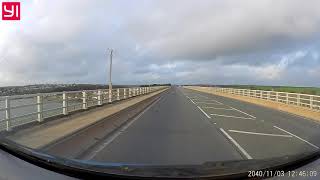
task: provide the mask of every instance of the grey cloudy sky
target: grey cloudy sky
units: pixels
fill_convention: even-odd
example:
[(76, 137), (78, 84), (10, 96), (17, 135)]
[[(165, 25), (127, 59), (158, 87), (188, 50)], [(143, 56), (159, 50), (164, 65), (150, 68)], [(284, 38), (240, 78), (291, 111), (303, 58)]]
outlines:
[(156, 1), (148, 0), (119, 0), (109, 1), (87, 0), (57, 0), (53, 1), (30, 0), (22, 2), (21, 21), (0, 21), (0, 86), (33, 84), (38, 83), (107, 83), (107, 47), (115, 48), (113, 80), (115, 84), (176, 83), (244, 84), (286, 85), (305, 86), (320, 86), (320, 1), (316, 0), (305, 1), (301, 0), (223, 0), (161, 0)]

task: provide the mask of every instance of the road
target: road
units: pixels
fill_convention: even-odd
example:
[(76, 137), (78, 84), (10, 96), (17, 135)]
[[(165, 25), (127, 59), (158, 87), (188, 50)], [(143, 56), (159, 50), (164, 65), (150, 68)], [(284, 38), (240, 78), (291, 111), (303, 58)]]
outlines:
[(209, 161), (220, 161), (250, 159), (260, 159), (276, 157), (295, 154), (319, 149), (320, 145), (320, 124), (291, 114), (232, 99), (182, 88), (183, 87), (172, 87), (157, 100), (134, 119), (121, 128), (121, 129), (104, 140), (89, 153), (84, 159), (105, 162), (140, 164), (156, 164), (160, 165), (177, 164), (200, 164)]

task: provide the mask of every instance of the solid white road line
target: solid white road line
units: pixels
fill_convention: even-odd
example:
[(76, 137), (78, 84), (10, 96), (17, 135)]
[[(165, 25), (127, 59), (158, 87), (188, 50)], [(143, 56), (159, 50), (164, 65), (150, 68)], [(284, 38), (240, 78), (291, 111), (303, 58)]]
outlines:
[(203, 102), (195, 102), (198, 104), (204, 104), (211, 105), (209, 104), (214, 105), (222, 105), (220, 104), (215, 103)]
[[(205, 114), (206, 117), (210, 119), (212, 118), (204, 111), (198, 106), (197, 107), (203, 114)], [(186, 96), (192, 103), (196, 105), (197, 104), (193, 101), (192, 100), (190, 97)]]
[(211, 107), (202, 107), (202, 108), (206, 109), (204, 108), (211, 109), (224, 110), (234, 110), (232, 109), (225, 108)]
[(132, 120), (123, 126), (116, 132), (108, 138), (105, 141), (105, 142), (89, 155), (87, 159), (86, 157), (86, 160), (90, 160), (92, 159), (102, 150), (108, 145), (112, 142), (120, 135), (131, 125), (137, 120), (146, 112), (154, 105), (158, 102), (159, 102), (162, 97), (161, 97), (155, 101), (144, 110), (137, 116)]
[(247, 115), (251, 117), (252, 118), (256, 119), (256, 117), (247, 113), (233, 107), (229, 106), (231, 108), (239, 112)]
[(220, 131), (234, 144), (241, 152), (247, 159), (253, 159), (239, 144), (226, 132), (225, 132), (223, 128), (220, 128)]
[(300, 137), (289, 132), (279, 127), (275, 126), (272, 126), (278, 129), (291, 135), (304, 142), (317, 149), (319, 149), (319, 147), (311, 143), (304, 139), (300, 138)]
[(198, 109), (200, 109), (201, 112), (207, 116), (207, 118), (211, 119), (211, 117), (204, 111), (198, 106), (197, 105)]
[(194, 104), (196, 103), (194, 101), (190, 99), (190, 101)]
[(288, 135), (274, 134), (263, 133), (251, 132), (246, 131), (232, 130), (228, 130), (228, 131), (236, 133), (250, 134), (255, 135), (269, 136), (284, 137), (292, 137), (294, 136)]
[(194, 105), (195, 103), (195, 102), (187, 96), (186, 96)]
[(252, 118), (243, 117), (231, 116), (227, 115), (215, 114), (211, 114), (209, 115), (218, 116), (232, 118), (245, 119), (255, 120)]

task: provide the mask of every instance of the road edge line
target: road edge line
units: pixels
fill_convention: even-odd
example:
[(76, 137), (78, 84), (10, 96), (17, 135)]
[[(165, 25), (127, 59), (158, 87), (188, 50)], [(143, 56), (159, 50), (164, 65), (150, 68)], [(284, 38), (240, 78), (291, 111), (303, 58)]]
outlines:
[(247, 159), (254, 159), (238, 144), (223, 128), (219, 128), (220, 130), (227, 138), (228, 139), (234, 144)]
[(204, 114), (205, 114), (206, 117), (210, 119), (212, 118), (205, 112), (200, 108), (202, 107), (197, 106), (198, 109)]

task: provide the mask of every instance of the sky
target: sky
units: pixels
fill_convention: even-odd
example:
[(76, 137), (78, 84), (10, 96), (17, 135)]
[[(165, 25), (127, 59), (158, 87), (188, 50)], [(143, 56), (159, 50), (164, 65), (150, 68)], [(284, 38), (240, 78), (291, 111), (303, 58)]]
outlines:
[(247, 84), (270, 85), (311, 86), (320, 87), (320, 0), (250, 0), (157, 0), (117, 0), (111, 1), (89, 0), (57, 0), (53, 1), (37, 0), (21, 0), (21, 21), (6, 21), (0, 20), (0, 86), (20, 85), (50, 83), (81, 83), (106, 84), (108, 79), (109, 48), (114, 48), (113, 69), (113, 84), (139, 84), (162, 83), (187, 84)]

